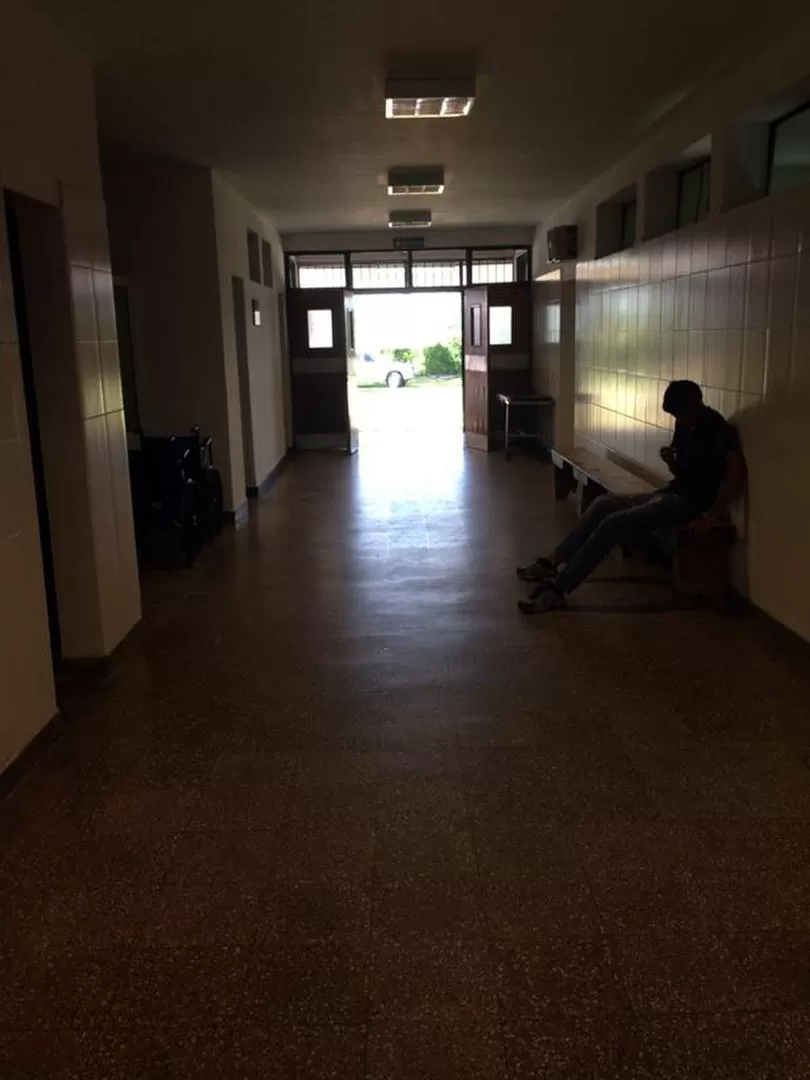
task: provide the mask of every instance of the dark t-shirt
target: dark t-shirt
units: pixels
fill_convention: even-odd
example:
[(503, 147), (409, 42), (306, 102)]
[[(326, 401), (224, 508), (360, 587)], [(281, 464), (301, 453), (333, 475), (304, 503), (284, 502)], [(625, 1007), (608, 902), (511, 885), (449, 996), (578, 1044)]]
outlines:
[(691, 504), (698, 512), (703, 513), (712, 506), (726, 478), (728, 453), (740, 450), (739, 437), (735, 428), (727, 422), (721, 413), (705, 405), (700, 412), (694, 425), (690, 427), (684, 424), (676, 422), (672, 445), (677, 454), (675, 477), (665, 490), (678, 494)]

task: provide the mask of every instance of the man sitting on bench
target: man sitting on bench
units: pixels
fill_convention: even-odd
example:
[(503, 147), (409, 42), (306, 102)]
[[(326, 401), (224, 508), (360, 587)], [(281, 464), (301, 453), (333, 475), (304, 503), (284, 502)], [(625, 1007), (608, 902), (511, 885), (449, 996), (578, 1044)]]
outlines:
[(540, 558), (516, 572), (521, 580), (538, 584), (530, 599), (519, 603), (519, 610), (528, 615), (566, 607), (568, 597), (617, 546), (633, 546), (661, 528), (687, 525), (695, 536), (726, 522), (730, 505), (744, 485), (746, 470), (737, 432), (717, 411), (704, 404), (701, 388), (690, 380), (673, 381), (664, 392), (662, 409), (676, 419), (672, 443), (659, 451), (674, 477), (666, 487), (652, 493), (629, 496), (605, 494), (593, 501), (578, 523), (549, 558)]

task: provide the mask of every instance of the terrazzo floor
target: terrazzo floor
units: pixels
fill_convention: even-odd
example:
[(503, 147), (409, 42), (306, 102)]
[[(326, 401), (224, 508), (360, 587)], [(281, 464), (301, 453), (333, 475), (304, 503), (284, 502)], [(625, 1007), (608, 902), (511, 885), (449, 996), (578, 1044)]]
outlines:
[(533, 462), (463, 454), (455, 438), (403, 446), (380, 438), (353, 459), (314, 455), (296, 459), (244, 527), (229, 533), (188, 572), (149, 575), (144, 582), (144, 622), (124, 648), (115, 674), (103, 683), (62, 685), (64, 733), (0, 806), (0, 1076), (5, 1080), (253, 1080), (681, 1080), (806, 1080), (810, 1073), (810, 668), (807, 649), (760, 618), (668, 612), (664, 588), (615, 582), (616, 564), (578, 594), (576, 610), (527, 620), (516, 614), (515, 562), (549, 550), (572, 518), (573, 508), (553, 503), (547, 468)]

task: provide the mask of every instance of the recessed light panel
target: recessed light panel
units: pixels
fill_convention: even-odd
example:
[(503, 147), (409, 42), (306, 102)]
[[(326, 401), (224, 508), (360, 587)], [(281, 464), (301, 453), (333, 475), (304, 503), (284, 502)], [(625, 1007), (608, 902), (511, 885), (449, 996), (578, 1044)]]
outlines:
[(388, 195), (417, 195), (440, 194), (445, 191), (444, 168), (440, 167), (399, 167), (390, 169), (388, 177)]
[(391, 211), (389, 215), (389, 227), (396, 229), (418, 228), (419, 229), (432, 227), (432, 212), (429, 210), (402, 210), (400, 211)]
[(472, 108), (475, 98), (475, 85), (473, 79), (389, 79), (386, 84), (386, 118), (398, 119), (457, 118), (467, 116)]

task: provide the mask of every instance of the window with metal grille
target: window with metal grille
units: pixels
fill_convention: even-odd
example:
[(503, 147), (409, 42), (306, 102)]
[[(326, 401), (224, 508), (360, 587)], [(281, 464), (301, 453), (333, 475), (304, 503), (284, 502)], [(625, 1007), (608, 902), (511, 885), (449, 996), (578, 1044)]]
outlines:
[(515, 281), (515, 272), (513, 260), (486, 260), (482, 259), (473, 263), (472, 270), (472, 284), (487, 284), (510, 283)]
[(471, 278), (472, 284), (496, 284), (529, 281), (529, 249), (506, 248), (501, 250), (480, 250), (472, 252), (472, 267)]
[(458, 288), (466, 284), (466, 252), (462, 250), (429, 250), (414, 252), (412, 256), (412, 287), (417, 288)]
[(406, 253), (371, 253), (352, 253), (351, 258), (352, 288), (358, 290), (393, 289), (406, 287)]
[(289, 276), (290, 285), (295, 288), (345, 288), (347, 284), (346, 275), (345, 256), (341, 253), (334, 255), (325, 254), (289, 256)]

